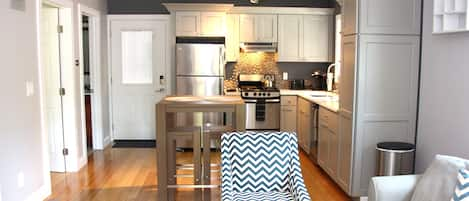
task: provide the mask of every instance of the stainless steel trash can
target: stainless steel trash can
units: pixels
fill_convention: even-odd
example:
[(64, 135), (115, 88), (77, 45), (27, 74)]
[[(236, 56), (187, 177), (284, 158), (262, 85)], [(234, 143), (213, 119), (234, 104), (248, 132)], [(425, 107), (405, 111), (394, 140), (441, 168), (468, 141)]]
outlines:
[(407, 175), (414, 173), (414, 163), (415, 149), (415, 145), (409, 143), (399, 142), (384, 142), (377, 144), (377, 170), (376, 175), (379, 176)]

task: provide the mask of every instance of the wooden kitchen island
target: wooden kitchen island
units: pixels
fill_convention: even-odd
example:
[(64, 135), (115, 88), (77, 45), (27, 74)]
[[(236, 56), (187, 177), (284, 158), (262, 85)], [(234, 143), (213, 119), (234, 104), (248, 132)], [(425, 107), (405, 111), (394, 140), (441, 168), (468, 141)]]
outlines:
[[(174, 154), (174, 150), (170, 141), (170, 140), (174, 132), (169, 132), (174, 128), (168, 120), (173, 118), (176, 112), (192, 112), (225, 112), (232, 115), (232, 126), (235, 131), (245, 131), (245, 102), (238, 96), (212, 96), (208, 97), (186, 96), (169, 96), (160, 101), (156, 106), (156, 118), (157, 166), (158, 188), (158, 200), (170, 201), (174, 200), (174, 183), (174, 165), (175, 161)], [(204, 184), (200, 181), (202, 173), (203, 174), (201, 169), (194, 167), (194, 178), (199, 178), (197, 182), (194, 181), (195, 184)], [(187, 187), (196, 189), (205, 188), (204, 185), (196, 185)], [(194, 143), (194, 147), (196, 146), (200, 147), (200, 137), (199, 140)], [(194, 153), (200, 154), (200, 148), (198, 149), (194, 149)], [(181, 128), (184, 129), (189, 130), (192, 128)]]

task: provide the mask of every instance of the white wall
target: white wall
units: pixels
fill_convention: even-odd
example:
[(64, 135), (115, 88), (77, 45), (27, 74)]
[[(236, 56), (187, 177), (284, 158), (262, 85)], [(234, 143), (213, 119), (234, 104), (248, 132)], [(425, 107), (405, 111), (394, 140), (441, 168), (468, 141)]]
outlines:
[[(37, 38), (37, 9), (40, 0), (25, 0), (25, 9), (21, 11), (11, 9), (11, 2), (21, 2), (17, 0), (1, 0), (0, 5), (0, 20), (2, 27), (0, 34), (0, 61), (1, 59), (0, 88), (2, 94), (0, 108), (0, 183), (1, 201), (36, 200), (50, 192), (49, 175), (43, 173), (48, 171), (43, 165), (50, 163), (43, 156), (41, 125), (39, 89), (38, 51)], [(78, 2), (101, 12), (101, 52), (102, 56), (101, 63), (104, 104), (103, 105), (103, 115), (104, 137), (109, 137), (109, 120), (107, 98), (107, 62), (106, 19), (107, 9), (105, 0), (74, 0), (74, 17), (77, 17), (77, 8)], [(26, 97), (26, 85), (28, 81), (33, 83), (35, 92), (32, 96)], [(18, 187), (18, 174), (24, 174), (24, 187)], [(78, 127), (76, 135), (79, 135), (84, 128)], [(79, 101), (76, 101), (78, 112), (80, 108)], [(79, 90), (80, 85), (76, 83), (74, 87)], [(74, 57), (78, 58), (78, 53), (76, 49)], [(79, 39), (75, 38), (75, 47)], [(74, 37), (78, 37), (77, 31)], [(82, 124), (77, 122), (77, 126)], [(78, 117), (77, 121), (82, 120)], [(80, 80), (76, 77), (76, 81)]]
[[(17, 201), (24, 200), (34, 192), (41, 188), (46, 181), (43, 179), (43, 164), (41, 138), (40, 109), (40, 104), (38, 83), (38, 67), (36, 29), (36, 1), (27, 0), (26, 3), (25, 11), (18, 11), (10, 8), (10, 0), (2, 0), (0, 3), (0, 22), (1, 26), (0, 37), (0, 61), (1, 59), (0, 87), (1, 94), (0, 115), (0, 183), (3, 201)], [(26, 81), (31, 81), (34, 85), (34, 96), (26, 97)], [(24, 173), (25, 183), (23, 188), (18, 188), (17, 177), (21, 172)]]
[(416, 167), (418, 172), (424, 171), (432, 160), (435, 154), (445, 154), (468, 158), (469, 160), (469, 146), (466, 145), (469, 140), (469, 36), (469, 32), (463, 33), (439, 35), (432, 35), (432, 0), (424, 0), (423, 37), (422, 45), (423, 53), (421, 75), (420, 109), (417, 142), (417, 156)]

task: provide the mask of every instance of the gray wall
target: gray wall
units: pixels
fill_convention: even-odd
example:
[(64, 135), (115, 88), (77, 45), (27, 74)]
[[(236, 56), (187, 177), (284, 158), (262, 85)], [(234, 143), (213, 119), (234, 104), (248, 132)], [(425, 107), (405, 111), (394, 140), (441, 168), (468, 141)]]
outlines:
[[(161, 5), (162, 2), (173, 3), (233, 3), (237, 6), (251, 6), (248, 0), (183, 0), (107, 0), (109, 5), (108, 10), (108, 14), (167, 14), (168, 12), (165, 7)], [(261, 0), (259, 6), (273, 6), (280, 7), (284, 6), (293, 7), (334, 7), (333, 0), (269, 0)]]
[(444, 154), (453, 155), (469, 159), (469, 146), (466, 145), (469, 140), (469, 80), (467, 77), (469, 74), (469, 32), (464, 33), (437, 35), (432, 35), (432, 0), (424, 0), (423, 37), (423, 53), (421, 75), (420, 107), (417, 143), (417, 159), (416, 166), (418, 173), (425, 170), (436, 154)]
[[(26, 199), (28, 195), (37, 190), (44, 184), (43, 171), (43, 163), (41, 137), (40, 113), (38, 79), (38, 74), (36, 28), (36, 20), (35, 1), (26, 0), (24, 12), (10, 9), (10, 0), (4, 0), (0, 2), (0, 7), (2, 30), (0, 33), (0, 52), (1, 58), (0, 89), (2, 93), (0, 108), (0, 138), (0, 183), (2, 194), (2, 200), (7, 201), (14, 201)], [(28, 80), (34, 83), (35, 94), (30, 97), (26, 97), (26, 92), (25, 87)], [(25, 186), (18, 189), (17, 176), (20, 172), (24, 173), (25, 181)]]

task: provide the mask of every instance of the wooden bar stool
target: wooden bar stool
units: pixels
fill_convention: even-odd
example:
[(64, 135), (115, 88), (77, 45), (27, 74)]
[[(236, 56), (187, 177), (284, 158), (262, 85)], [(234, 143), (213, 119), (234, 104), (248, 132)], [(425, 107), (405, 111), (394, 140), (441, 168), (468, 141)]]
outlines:
[[(214, 144), (216, 144), (216, 149), (221, 150), (221, 137), (223, 133), (235, 131), (232, 127), (228, 126), (204, 126), (203, 131), (203, 154), (202, 171), (203, 185), (208, 187), (204, 189), (203, 198), (204, 201), (210, 201), (211, 197), (211, 188), (218, 188), (220, 185), (211, 185), (211, 173), (216, 172), (221, 172), (221, 164), (217, 163), (211, 163), (211, 141), (213, 140), (218, 141)], [(222, 179), (221, 178), (216, 179)]]
[[(176, 188), (196, 188), (195, 193), (194, 200), (201, 200), (202, 194), (201, 189), (196, 189), (197, 186), (202, 184), (202, 175), (201, 152), (201, 127), (185, 127), (183, 128), (173, 128), (168, 130), (168, 161), (168, 200), (174, 200), (175, 192)], [(176, 142), (179, 140), (187, 139), (188, 137), (192, 138), (193, 144), (193, 164), (186, 163), (176, 164)], [(189, 178), (193, 176), (193, 185), (177, 185), (177, 178)], [(193, 175), (181, 174), (177, 174), (177, 170), (193, 170)]]

